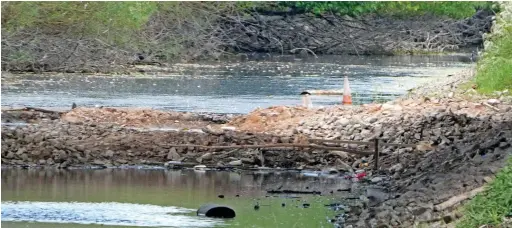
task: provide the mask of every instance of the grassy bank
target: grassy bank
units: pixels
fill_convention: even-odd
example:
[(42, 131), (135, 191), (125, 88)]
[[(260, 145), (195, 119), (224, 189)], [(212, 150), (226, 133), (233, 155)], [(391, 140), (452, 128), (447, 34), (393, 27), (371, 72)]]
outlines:
[(477, 84), (480, 92), (485, 93), (491, 93), (494, 91), (501, 91), (505, 89), (512, 90), (512, 24), (506, 28), (506, 30), (502, 37), (496, 38), (494, 41), (494, 46), (489, 50), (487, 52), (479, 63), (476, 79)]
[[(496, 23), (490, 35), (486, 40), (486, 48), (482, 58), (479, 62), (477, 68), (476, 82), (478, 85), (478, 90), (483, 93), (491, 93), (495, 91), (501, 91), (505, 89), (512, 89), (512, 3), (502, 3), (502, 12), (497, 16)], [(487, 190), (473, 199), (463, 207), (464, 217), (456, 226), (461, 228), (472, 227), (508, 227), (512, 226), (512, 221), (504, 221), (504, 219), (510, 220), (512, 216), (512, 157), (510, 157), (507, 164), (498, 174)]]
[(479, 61), (477, 70), (476, 81), (480, 92), (488, 94), (497, 91), (501, 91), (505, 89), (512, 90), (512, 11), (512, 4), (506, 3), (510, 6), (505, 6), (502, 13), (497, 16), (496, 23), (493, 33), (488, 37), (486, 41), (488, 44), (481, 60)]
[(485, 192), (475, 197), (464, 209), (464, 217), (456, 226), (460, 228), (479, 227), (482, 225), (496, 225), (501, 224), (506, 216), (512, 216), (512, 158), (509, 158), (507, 166), (499, 172), (496, 178)]

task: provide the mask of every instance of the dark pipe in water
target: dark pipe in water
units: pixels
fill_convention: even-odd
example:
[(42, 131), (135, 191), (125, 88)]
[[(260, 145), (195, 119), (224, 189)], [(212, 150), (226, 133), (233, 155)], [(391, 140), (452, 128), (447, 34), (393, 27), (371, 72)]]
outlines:
[(217, 218), (234, 218), (235, 216), (235, 211), (231, 208), (227, 206), (220, 205), (214, 204), (203, 204), (197, 211), (197, 215), (199, 216), (203, 216)]

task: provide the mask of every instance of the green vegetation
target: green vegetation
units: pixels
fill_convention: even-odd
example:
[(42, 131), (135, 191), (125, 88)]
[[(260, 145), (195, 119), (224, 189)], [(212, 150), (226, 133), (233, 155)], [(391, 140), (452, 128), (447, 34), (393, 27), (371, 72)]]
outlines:
[[(496, 24), (493, 29), (492, 33), (486, 40), (486, 49), (482, 57), (477, 66), (476, 82), (480, 93), (490, 93), (507, 89), (512, 89), (512, 4), (508, 3), (502, 3), (503, 11), (497, 15)], [(512, 216), (512, 157), (510, 157), (506, 166), (498, 174), (487, 190), (473, 199), (463, 208), (465, 216), (457, 225), (457, 227), (479, 227), (483, 225), (495, 225), (499, 227), (500, 224), (504, 223), (503, 218)]]
[(445, 2), (441, 1), (431, 2), (308, 2), (298, 2), (243, 2), (227, 3), (219, 2), (197, 3), (162, 2), (7, 2), (2, 4), (2, 26), (8, 31), (12, 31), (27, 28), (40, 27), (50, 32), (56, 29), (68, 28), (80, 33), (84, 31), (88, 33), (123, 33), (128, 32), (127, 37), (135, 30), (142, 28), (148, 21), (151, 16), (164, 13), (178, 14), (182, 16), (191, 16), (175, 11), (178, 9), (186, 12), (192, 8), (203, 8), (218, 12), (235, 11), (239, 12), (262, 9), (277, 11), (283, 11), (288, 7), (299, 11), (316, 13), (317, 14), (332, 13), (355, 16), (373, 13), (388, 15), (394, 15), (407, 16), (428, 14), (443, 15), (454, 18), (461, 18), (468, 17), (474, 14), (477, 8), (491, 8), (491, 2)]
[(380, 15), (397, 16), (401, 17), (408, 16), (413, 16), (429, 14), (440, 16), (446, 16), (457, 19), (469, 17), (475, 13), (477, 8), (492, 8), (492, 2), (475, 2), (453, 1), (438, 1), (422, 2), (418, 1), (413, 2), (407, 1), (400, 2), (396, 1), (386, 2), (375, 2), (371, 1), (367, 2), (348, 1), (340, 2), (305, 2), (299, 1), (297, 2), (281, 2), (282, 5), (302, 10), (306, 12), (311, 12), (316, 14), (333, 13), (341, 15), (359, 16), (361, 15), (374, 13)]
[(490, 48), (486, 49), (482, 59), (479, 61), (477, 70), (476, 81), (480, 92), (488, 94), (497, 91), (501, 91), (505, 89), (512, 90), (512, 21), (507, 21), (502, 29), (501, 33), (493, 35), (490, 39), (493, 44)]
[(144, 26), (148, 21), (150, 17), (157, 9), (157, 3), (153, 2), (10, 2), (2, 4), (2, 28), (11, 33), (26, 29), (40, 28), (44, 34), (53, 34), (61, 32), (78, 36), (91, 35), (97, 35), (103, 37), (106, 41), (116, 43), (124, 43), (129, 41), (129, 37)]
[(508, 215), (511, 215), (512, 211), (512, 158), (510, 158), (507, 166), (499, 172), (496, 178), (485, 192), (476, 196), (469, 204), (465, 206), (464, 211), (465, 216), (463, 218), (456, 226), (462, 228), (471, 227), (479, 227), (482, 225), (497, 225), (503, 222), (503, 218)]

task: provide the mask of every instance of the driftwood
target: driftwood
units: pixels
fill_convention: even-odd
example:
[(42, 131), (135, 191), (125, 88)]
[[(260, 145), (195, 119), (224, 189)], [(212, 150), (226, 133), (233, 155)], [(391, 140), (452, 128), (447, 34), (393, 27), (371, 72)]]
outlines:
[(289, 190), (267, 190), (267, 193), (274, 194), (314, 194), (319, 195), (322, 193), (319, 191), (307, 191)]
[(305, 48), (295, 48), (290, 50), (291, 53), (295, 53), (296, 50), (304, 50), (310, 53), (316, 58), (317, 58), (319, 57), (315, 54), (316, 53), (311, 50), (312, 49)]
[(420, 51), (436, 51), (455, 50), (466, 47), (477, 45), (483, 42), (481, 34), (490, 30), (492, 18), (492, 12), (486, 11), (478, 11), (474, 16), (463, 20), (446, 19), (428, 15), (406, 19), (401, 19), (382, 17), (367, 17), (353, 18), (326, 14), (321, 16), (305, 15), (298, 15), (285, 17), (264, 15), (254, 12), (249, 16), (235, 15), (223, 18), (224, 22), (220, 28), (220, 32), (217, 36), (231, 50), (246, 52), (262, 52), (266, 53), (301, 50), (305, 50), (311, 53), (320, 54), (390, 54), (396, 51), (409, 52)]
[(489, 104), (485, 102), (482, 102), (483, 105), (487, 107), (496, 111), (500, 111), (500, 109)]
[(0, 111), (4, 112), (8, 112), (25, 111), (33, 111), (45, 113), (55, 114), (59, 114), (66, 113), (66, 112), (50, 110), (40, 108), (30, 107), (23, 107), (25, 108), (13, 109), (4, 109)]
[(172, 147), (191, 147), (207, 149), (237, 149), (260, 148), (280, 148), (289, 147), (318, 149), (327, 150), (333, 150), (342, 151), (354, 154), (363, 155), (372, 155), (374, 152), (349, 149), (338, 147), (333, 147), (323, 146), (311, 144), (303, 144), (285, 143), (280, 144), (273, 144), (251, 145), (242, 145), (220, 146), (209, 146), (190, 144), (170, 144), (165, 146)]
[(479, 193), (484, 191), (485, 190), (484, 186), (477, 188), (472, 190), (472, 191), (461, 194), (457, 196), (455, 196), (444, 202), (435, 206), (434, 209), (436, 211), (442, 211), (446, 209), (447, 208), (451, 207), (460, 202), (467, 199), (472, 198), (478, 194)]

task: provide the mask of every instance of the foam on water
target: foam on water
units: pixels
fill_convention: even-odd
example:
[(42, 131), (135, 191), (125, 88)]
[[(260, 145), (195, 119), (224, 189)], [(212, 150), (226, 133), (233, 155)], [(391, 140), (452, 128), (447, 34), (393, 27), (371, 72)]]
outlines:
[(103, 225), (126, 226), (153, 227), (213, 227), (222, 224), (222, 220), (218, 220), (200, 217), (185, 215), (196, 210), (169, 206), (168, 207), (153, 205), (135, 204), (111, 202), (95, 203), (73, 202), (24, 202), (2, 201), (1, 221), (15, 221), (53, 223), (99, 224)]

